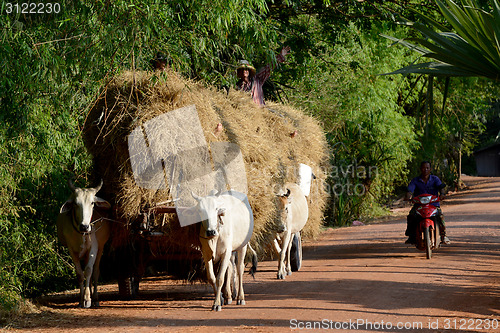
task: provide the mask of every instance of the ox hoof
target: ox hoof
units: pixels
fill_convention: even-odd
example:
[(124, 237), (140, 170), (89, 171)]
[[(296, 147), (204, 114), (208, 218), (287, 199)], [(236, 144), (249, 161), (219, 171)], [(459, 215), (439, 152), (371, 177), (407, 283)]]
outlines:
[(289, 271), (288, 270), (287, 275), (291, 276), (289, 275), (292, 275), (292, 273), (293, 272)]
[(226, 298), (228, 299), (224, 299), (224, 305), (230, 305), (232, 302), (232, 298)]
[(237, 303), (237, 305), (245, 305), (245, 303), (246, 305), (245, 300), (238, 300)]
[(93, 303), (92, 302), (92, 307), (99, 308), (100, 307), (100, 303), (98, 301)]
[(277, 274), (277, 279), (284, 280), (285, 278), (284, 274), (280, 273)]
[(221, 311), (222, 308), (221, 305), (213, 305), (212, 310), (213, 311)]
[(84, 301), (82, 306), (80, 307), (85, 308), (90, 308), (91, 306), (91, 301)]

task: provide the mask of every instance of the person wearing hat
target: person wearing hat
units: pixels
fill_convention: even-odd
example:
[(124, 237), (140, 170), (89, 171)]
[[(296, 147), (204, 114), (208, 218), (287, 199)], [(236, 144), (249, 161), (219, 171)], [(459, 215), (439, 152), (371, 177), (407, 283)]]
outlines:
[(247, 60), (240, 60), (238, 63), (237, 73), (237, 77), (239, 78), (237, 85), (238, 89), (247, 92), (251, 92), (252, 80), (256, 73), (256, 69), (251, 65), (249, 63)]
[(165, 70), (168, 65), (169, 59), (163, 53), (159, 52), (158, 52), (155, 59), (151, 60), (150, 63), (152, 66), (154, 70), (162, 71), (166, 71)]
[[(264, 100), (263, 85), (270, 76), (271, 72), (274, 68), (269, 64), (265, 66), (257, 72), (253, 66), (246, 60), (240, 60), (236, 72), (239, 79), (237, 83), (237, 88), (240, 90), (251, 93), (253, 100), (256, 104), (261, 106), (265, 105)], [(276, 57), (277, 63), (283, 63), (287, 54), (290, 52), (290, 47), (286, 45)]]

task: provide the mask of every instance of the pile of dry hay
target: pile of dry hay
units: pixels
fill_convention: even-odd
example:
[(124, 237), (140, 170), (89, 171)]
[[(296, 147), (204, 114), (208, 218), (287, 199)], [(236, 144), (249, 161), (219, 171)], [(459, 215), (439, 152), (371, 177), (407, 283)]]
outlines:
[[(134, 128), (159, 115), (186, 106), (195, 104), (207, 143), (228, 141), (237, 144), (240, 148), (245, 162), (249, 201), (254, 213), (255, 223), (252, 244), (261, 255), (270, 254), (269, 245), (275, 236), (274, 226), (276, 217), (276, 187), (288, 181), (297, 182), (299, 162), (309, 165), (317, 178), (313, 180), (309, 199), (309, 220), (303, 232), (303, 237), (310, 238), (318, 235), (322, 222), (322, 213), (328, 199), (324, 186), (328, 161), (328, 152), (324, 133), (316, 120), (291, 106), (268, 102), (266, 107), (257, 107), (248, 94), (231, 89), (228, 93), (187, 80), (172, 71), (161, 72), (124, 72), (108, 83), (87, 117), (84, 130), (84, 138), (86, 145), (94, 160), (96, 176), (105, 180), (101, 195), (118, 207), (118, 215), (130, 223), (139, 217), (140, 212), (159, 203), (172, 199), (168, 190), (147, 190), (136, 185), (129, 160), (127, 137)], [(180, 228), (174, 218), (166, 219), (160, 216), (155, 221), (167, 235), (164, 242), (181, 247), (197, 241), (196, 226)], [(216, 135), (214, 130), (219, 121), (223, 126), (223, 131)], [(114, 244), (118, 244), (115, 240), (125, 238), (114, 234)]]

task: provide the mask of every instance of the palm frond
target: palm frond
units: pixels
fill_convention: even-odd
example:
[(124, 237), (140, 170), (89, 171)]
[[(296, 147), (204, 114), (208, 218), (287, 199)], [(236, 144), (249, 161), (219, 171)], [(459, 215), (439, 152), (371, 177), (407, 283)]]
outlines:
[(436, 76), (473, 76), (474, 73), (460, 68), (455, 66), (439, 62), (428, 62), (424, 63), (413, 64), (389, 73), (385, 73), (380, 75), (389, 75), (400, 74), (404, 75), (413, 74), (426, 74)]
[(435, 0), (445, 20), (454, 28), (455, 32), (446, 31), (445, 27), (429, 17), (421, 16), (424, 23), (416, 22), (410, 22), (404, 23), (421, 33), (422, 38), (399, 39), (388, 36), (383, 36), (420, 53), (424, 57), (432, 59), (436, 61), (411, 65), (388, 74), (404, 74), (415, 73), (451, 76), (481, 76), (496, 80), (500, 80), (500, 5), (499, 0), (490, 0), (491, 11), (482, 10), (476, 0), (465, 0), (463, 5), (458, 5), (451, 0)]

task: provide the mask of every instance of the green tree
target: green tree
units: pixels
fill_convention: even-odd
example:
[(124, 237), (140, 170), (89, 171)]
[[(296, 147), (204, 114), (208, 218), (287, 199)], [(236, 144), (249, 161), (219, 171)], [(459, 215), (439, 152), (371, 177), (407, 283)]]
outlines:
[[(331, 193), (333, 201), (329, 218), (329, 224), (344, 225), (361, 216), (372, 216), (380, 209), (380, 205), (393, 191), (395, 186), (405, 181), (407, 172), (406, 166), (417, 143), (411, 118), (405, 117), (404, 110), (399, 103), (400, 89), (408, 84), (403, 77), (396, 79), (377, 76), (394, 63), (404, 64), (407, 50), (392, 51), (380, 42), (384, 39), (376, 32), (390, 30), (389, 26), (373, 24), (371, 31), (367, 32), (361, 30), (351, 23), (337, 38), (337, 45), (323, 44), (323, 52), (317, 57), (309, 59), (304, 68), (305, 74), (296, 84), (297, 88), (290, 92), (290, 100), (320, 119), (327, 133), (332, 149)], [(322, 30), (318, 28), (308, 32), (320, 34)]]

